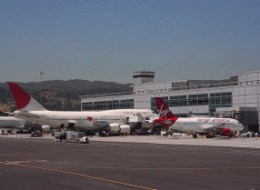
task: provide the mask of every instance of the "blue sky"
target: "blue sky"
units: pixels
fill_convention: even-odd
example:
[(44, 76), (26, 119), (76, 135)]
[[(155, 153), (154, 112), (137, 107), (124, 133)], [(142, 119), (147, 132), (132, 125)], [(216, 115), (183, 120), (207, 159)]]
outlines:
[(223, 79), (235, 74), (260, 69), (260, 0), (254, 0), (111, 0), (0, 0), (0, 82), (12, 81), (27, 82), (35, 82), (40, 81), (40, 72), (44, 73), (43, 80), (60, 80), (79, 79), (109, 81), (124, 83), (132, 82), (132, 73), (137, 70), (150, 70), (156, 72), (156, 81), (162, 81), (192, 79)]

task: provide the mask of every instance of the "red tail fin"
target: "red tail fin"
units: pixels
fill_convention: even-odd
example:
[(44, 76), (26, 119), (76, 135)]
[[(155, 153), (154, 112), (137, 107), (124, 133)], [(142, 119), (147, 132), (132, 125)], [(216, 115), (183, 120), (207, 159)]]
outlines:
[(174, 115), (170, 110), (168, 105), (164, 102), (162, 98), (158, 97), (156, 97), (155, 100), (156, 100), (156, 104), (159, 115), (159, 118), (176, 118), (178, 117)]
[(13, 82), (9, 82), (8, 84), (13, 96), (16, 103), (18, 109), (22, 109), (23, 108), (27, 105), (29, 104), (31, 97), (28, 93), (27, 93), (19, 86), (15, 83)]
[(17, 84), (18, 83), (13, 82), (9, 82), (8, 84), (14, 99), (16, 104), (17, 108), (22, 111), (42, 111), (47, 110), (41, 105), (32, 97)]

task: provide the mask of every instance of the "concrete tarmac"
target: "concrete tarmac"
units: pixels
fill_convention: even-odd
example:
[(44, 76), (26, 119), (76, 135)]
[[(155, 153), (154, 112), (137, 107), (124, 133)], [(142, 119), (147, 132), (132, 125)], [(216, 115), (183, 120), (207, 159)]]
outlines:
[(160, 136), (121, 136), (103, 137), (95, 136), (91, 139), (94, 141), (120, 142), (142, 143), (162, 144), (175, 145), (187, 145), (206, 146), (230, 147), (239, 147), (256, 148), (260, 148), (260, 137), (246, 138), (236, 138), (220, 137), (212, 138), (200, 137), (195, 139), (190, 136), (185, 135), (183, 136), (166, 136), (168, 137)]
[[(78, 189), (76, 190), (85, 189), (97, 190), (104, 189), (112, 190), (127, 189), (141, 189), (148, 190), (163, 189), (176, 190), (205, 189), (253, 190), (260, 189), (260, 153), (259, 149), (253, 148), (249, 148), (191, 145), (163, 144), (159, 144), (140, 142), (133, 143), (127, 142), (102, 142), (97, 140), (100, 138), (90, 138), (90, 144), (82, 144), (59, 142), (55, 142), (51, 139), (39, 138), (18, 138), (0, 137), (0, 186), (1, 190), (36, 190), (55, 190), (60, 189), (67, 190)], [(175, 141), (178, 139), (171, 139)]]

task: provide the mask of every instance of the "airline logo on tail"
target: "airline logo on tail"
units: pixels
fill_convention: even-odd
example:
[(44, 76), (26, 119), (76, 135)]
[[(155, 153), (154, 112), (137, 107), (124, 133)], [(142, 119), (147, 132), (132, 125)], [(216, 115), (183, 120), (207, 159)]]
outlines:
[(156, 97), (155, 100), (156, 100), (156, 104), (159, 115), (159, 118), (154, 120), (154, 123), (156, 123), (165, 127), (169, 127), (175, 123), (175, 121), (179, 118), (173, 114), (170, 110), (168, 105), (164, 102), (162, 98), (158, 97)]
[(16, 83), (14, 82), (8, 82), (9, 87), (13, 96), (18, 109), (21, 111), (45, 111), (46, 109), (41, 105), (25, 91)]
[(160, 119), (161, 118), (171, 118), (167, 115), (170, 114), (171, 114), (169, 109), (167, 109), (163, 106), (165, 105), (161, 105), (161, 107), (159, 107), (158, 111)]
[(168, 105), (164, 102), (162, 98), (158, 97), (156, 97), (155, 100), (156, 100), (156, 104), (159, 115), (159, 118), (172, 118), (176, 117), (170, 110)]
[(13, 82), (9, 82), (8, 84), (13, 96), (16, 103), (17, 107), (19, 110), (27, 106), (29, 103), (31, 99), (30, 95), (25, 92), (22, 88), (15, 83)]

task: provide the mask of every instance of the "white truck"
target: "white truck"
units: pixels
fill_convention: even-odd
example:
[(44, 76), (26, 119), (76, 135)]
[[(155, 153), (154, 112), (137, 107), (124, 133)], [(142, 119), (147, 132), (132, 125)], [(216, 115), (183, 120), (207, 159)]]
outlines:
[(86, 135), (85, 132), (65, 131), (67, 132), (56, 132), (54, 133), (54, 137), (56, 142), (62, 142), (79, 143), (87, 143), (87, 144), (89, 143), (89, 139)]

